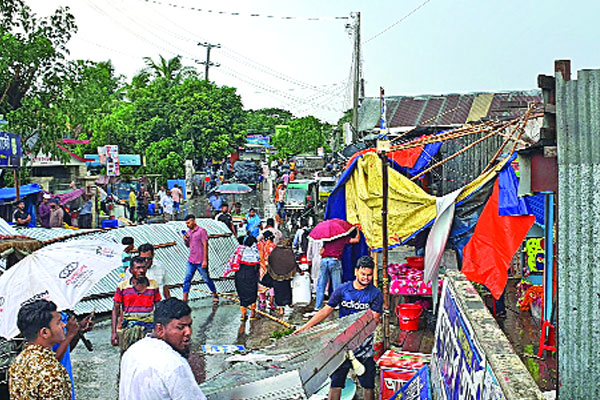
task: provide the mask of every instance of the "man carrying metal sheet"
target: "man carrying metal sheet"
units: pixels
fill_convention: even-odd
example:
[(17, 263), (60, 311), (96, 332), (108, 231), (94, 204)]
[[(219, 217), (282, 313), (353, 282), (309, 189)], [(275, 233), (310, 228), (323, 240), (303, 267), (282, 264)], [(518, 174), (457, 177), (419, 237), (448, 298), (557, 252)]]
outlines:
[[(373, 312), (375, 320), (379, 324), (383, 309), (383, 296), (380, 290), (372, 285), (373, 275), (375, 266), (372, 258), (368, 256), (359, 257), (354, 273), (356, 277), (354, 281), (347, 282), (336, 288), (328, 303), (302, 327), (298, 329), (296, 333), (309, 329), (324, 320), (339, 306), (339, 318), (369, 309)], [(364, 390), (363, 399), (368, 400), (374, 400), (375, 369), (373, 343), (373, 333), (353, 352), (357, 360), (365, 366), (365, 371), (357, 378)], [(329, 399), (339, 400), (344, 386), (347, 374), (352, 365), (349, 358), (331, 375), (331, 383), (329, 395)]]

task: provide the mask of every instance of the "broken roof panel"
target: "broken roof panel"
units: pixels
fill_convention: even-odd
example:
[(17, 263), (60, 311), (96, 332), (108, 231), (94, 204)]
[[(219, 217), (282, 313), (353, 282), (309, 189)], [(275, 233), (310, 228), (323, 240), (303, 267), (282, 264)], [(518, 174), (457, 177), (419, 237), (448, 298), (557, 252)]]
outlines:
[[(479, 93), (411, 96), (386, 96), (388, 122), (389, 128), (396, 127), (404, 127), (436, 125), (447, 126), (462, 125), (468, 122), (484, 119), (498, 119), (518, 116), (525, 112), (529, 103), (542, 101), (541, 91), (537, 90), (529, 91), (512, 91), (493, 93)], [(367, 131), (379, 127), (379, 98), (375, 97), (363, 98), (359, 112), (359, 131)]]
[[(167, 223), (139, 225), (107, 230), (78, 230), (55, 228), (50, 229), (40, 228), (25, 228), (18, 232), (41, 241), (54, 240), (78, 240), (92, 237), (120, 243), (123, 237), (130, 236), (134, 238), (136, 247), (147, 242), (154, 245), (175, 242), (175, 245), (156, 249), (155, 254), (156, 263), (160, 263), (165, 269), (168, 276), (167, 284), (181, 284), (184, 279), (189, 251), (183, 240), (182, 230), (187, 230), (185, 222), (181, 221), (175, 221)], [(222, 277), (229, 258), (239, 243), (223, 223), (210, 219), (197, 218), (197, 224), (207, 230), (209, 237), (209, 269), (212, 277)], [(85, 313), (90, 312), (96, 308), (98, 312), (105, 312), (111, 310), (113, 306), (112, 296), (120, 279), (119, 271), (115, 269), (91, 288), (84, 299), (79, 303), (75, 309), (77, 313)], [(232, 279), (215, 282), (218, 291), (232, 291), (234, 288)], [(190, 299), (205, 297), (204, 293), (197, 291), (190, 291)], [(171, 293), (176, 296), (181, 297), (181, 288), (175, 288)]]

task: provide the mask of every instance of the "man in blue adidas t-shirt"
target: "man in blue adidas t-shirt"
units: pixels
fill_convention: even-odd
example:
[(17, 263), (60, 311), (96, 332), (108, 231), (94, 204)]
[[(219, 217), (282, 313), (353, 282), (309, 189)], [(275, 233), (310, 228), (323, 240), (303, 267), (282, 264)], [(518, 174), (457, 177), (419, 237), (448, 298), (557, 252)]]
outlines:
[[(374, 263), (372, 257), (362, 256), (357, 262), (354, 281), (347, 282), (336, 288), (328, 303), (303, 326), (297, 332), (306, 330), (316, 325), (325, 319), (334, 311), (335, 307), (339, 306), (339, 316), (342, 317), (369, 309), (374, 313), (375, 320), (379, 324), (383, 308), (383, 296), (380, 290), (372, 285), (374, 269)], [(374, 399), (375, 369), (373, 343), (373, 333), (353, 352), (357, 359), (364, 365), (366, 370), (364, 374), (358, 377), (360, 383), (363, 388), (363, 399), (368, 400)], [(346, 360), (331, 376), (331, 383), (329, 395), (329, 399), (339, 400), (348, 372), (351, 367), (350, 361)]]

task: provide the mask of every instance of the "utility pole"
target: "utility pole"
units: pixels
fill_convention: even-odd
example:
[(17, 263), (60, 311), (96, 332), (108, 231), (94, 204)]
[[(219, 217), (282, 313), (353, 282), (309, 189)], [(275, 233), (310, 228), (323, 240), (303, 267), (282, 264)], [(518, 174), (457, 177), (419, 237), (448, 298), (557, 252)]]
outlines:
[(197, 61), (195, 62), (199, 64), (205, 65), (205, 80), (209, 82), (209, 69), (211, 66), (218, 67), (221, 65), (218, 63), (214, 63), (210, 61), (210, 53), (212, 48), (219, 48), (222, 46), (219, 44), (213, 44), (206, 42), (199, 42), (197, 46), (201, 46), (206, 47), (207, 51), (206, 60), (205, 62)]
[(360, 90), (361, 85), (360, 72), (360, 21), (361, 13), (357, 11), (354, 15), (355, 20), (354, 29), (354, 71), (353, 82), (353, 105), (352, 124), (353, 130), (352, 134), (353, 142), (358, 140), (358, 113)]

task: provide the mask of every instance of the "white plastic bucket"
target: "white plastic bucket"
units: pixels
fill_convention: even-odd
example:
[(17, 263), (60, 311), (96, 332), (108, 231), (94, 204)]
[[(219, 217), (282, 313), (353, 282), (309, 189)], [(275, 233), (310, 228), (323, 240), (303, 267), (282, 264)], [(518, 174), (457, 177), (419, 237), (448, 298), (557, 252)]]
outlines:
[(311, 294), (310, 275), (306, 272), (302, 275), (297, 273), (292, 280), (291, 284), (292, 288), (292, 297), (293, 305), (306, 306), (310, 304), (311, 300)]

